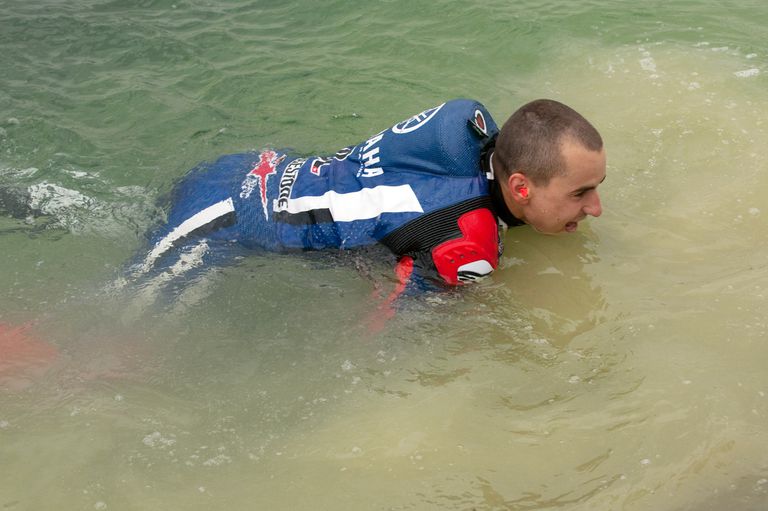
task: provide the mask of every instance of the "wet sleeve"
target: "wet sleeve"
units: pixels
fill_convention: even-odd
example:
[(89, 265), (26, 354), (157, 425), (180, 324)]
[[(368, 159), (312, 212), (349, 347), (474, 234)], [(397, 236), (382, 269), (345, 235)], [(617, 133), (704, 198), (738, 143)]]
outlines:
[(456, 221), (457, 229), (454, 235), (429, 249), (409, 253), (401, 257), (396, 268), (396, 273), (400, 283), (399, 288), (401, 293), (411, 290), (433, 290), (470, 283), (488, 276), (497, 268), (499, 259), (499, 230), (496, 218), (488, 208), (480, 208), (462, 214)]

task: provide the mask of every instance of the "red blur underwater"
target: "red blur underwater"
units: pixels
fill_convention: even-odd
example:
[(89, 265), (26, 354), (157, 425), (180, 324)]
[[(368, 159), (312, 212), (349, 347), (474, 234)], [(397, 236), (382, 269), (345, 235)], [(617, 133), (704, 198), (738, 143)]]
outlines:
[(41, 340), (35, 336), (31, 324), (14, 325), (0, 322), (0, 390), (6, 390), (17, 391), (26, 388), (42, 377), (54, 364), (59, 357), (59, 350), (51, 344)]

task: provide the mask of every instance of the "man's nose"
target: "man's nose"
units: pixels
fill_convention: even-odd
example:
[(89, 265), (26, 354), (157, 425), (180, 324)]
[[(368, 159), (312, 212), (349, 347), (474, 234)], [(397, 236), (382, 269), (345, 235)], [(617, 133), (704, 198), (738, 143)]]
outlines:
[(583, 210), (585, 214), (595, 217), (599, 217), (602, 213), (602, 207), (599, 195), (596, 189), (590, 196), (587, 204)]

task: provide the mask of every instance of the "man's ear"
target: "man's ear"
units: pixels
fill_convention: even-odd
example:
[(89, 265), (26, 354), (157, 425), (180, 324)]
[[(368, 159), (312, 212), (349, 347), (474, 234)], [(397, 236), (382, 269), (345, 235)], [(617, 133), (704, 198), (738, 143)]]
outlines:
[(509, 194), (510, 196), (517, 204), (524, 205), (528, 203), (531, 195), (531, 191), (528, 178), (523, 174), (519, 172), (515, 172), (509, 176), (507, 182)]

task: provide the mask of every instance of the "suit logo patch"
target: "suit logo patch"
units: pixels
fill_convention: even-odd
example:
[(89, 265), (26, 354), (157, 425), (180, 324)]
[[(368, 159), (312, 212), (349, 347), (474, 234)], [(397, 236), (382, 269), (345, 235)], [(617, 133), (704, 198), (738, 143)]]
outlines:
[(406, 120), (399, 123), (392, 127), (392, 131), (397, 134), (406, 134), (415, 131), (429, 122), (438, 112), (444, 105), (444, 103), (436, 107), (424, 111)]
[(249, 172), (242, 183), (240, 197), (247, 200), (257, 187), (259, 188), (259, 194), (265, 219), (268, 219), (267, 202), (267, 186), (269, 176), (276, 174), (277, 166), (285, 159), (285, 155), (278, 155), (275, 151), (267, 150), (260, 153), (259, 160)]

